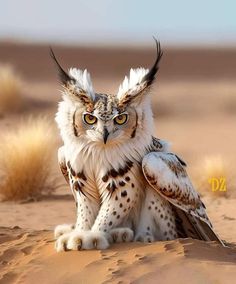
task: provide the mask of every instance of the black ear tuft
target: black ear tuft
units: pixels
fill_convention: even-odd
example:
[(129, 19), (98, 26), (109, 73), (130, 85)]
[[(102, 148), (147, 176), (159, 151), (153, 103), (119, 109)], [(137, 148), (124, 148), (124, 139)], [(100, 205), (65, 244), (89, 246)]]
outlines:
[(153, 37), (155, 41), (156, 45), (156, 47), (157, 55), (156, 60), (154, 64), (147, 74), (144, 77), (142, 81), (145, 82), (145, 81), (147, 82), (147, 86), (150, 86), (154, 80), (155, 78), (155, 76), (159, 68), (159, 63), (161, 58), (163, 54), (160, 43), (155, 37)]
[(69, 82), (75, 83), (75, 79), (69, 76), (67, 72), (65, 72), (63, 68), (60, 65), (57, 59), (56, 58), (54, 53), (51, 47), (50, 48), (50, 55), (54, 61), (58, 69), (58, 72), (59, 78), (62, 83), (62, 84), (66, 86)]

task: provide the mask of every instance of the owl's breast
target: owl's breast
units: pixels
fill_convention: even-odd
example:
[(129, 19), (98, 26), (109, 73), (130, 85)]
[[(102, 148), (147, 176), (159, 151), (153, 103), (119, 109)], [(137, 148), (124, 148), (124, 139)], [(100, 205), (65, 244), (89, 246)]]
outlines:
[(96, 181), (96, 185), (98, 189), (100, 195), (103, 196), (111, 195), (116, 192), (118, 192), (122, 189), (127, 189), (132, 190), (135, 188), (140, 188), (140, 191), (144, 189), (145, 180), (142, 172), (140, 162), (128, 160), (123, 162), (119, 167), (114, 167), (111, 165), (107, 166), (105, 172), (104, 169), (98, 173)]
[[(76, 180), (72, 182), (77, 185), (77, 180), (82, 182), (76, 187), (83, 190), (85, 194), (93, 196), (100, 200), (105, 197), (122, 188), (130, 188), (131, 191), (134, 188), (140, 188), (140, 190), (144, 188), (145, 182), (141, 167), (141, 155), (135, 157), (135, 159), (114, 151), (90, 151), (87, 153), (82, 151), (70, 157), (71, 164)], [(73, 184), (72, 187), (76, 188)]]

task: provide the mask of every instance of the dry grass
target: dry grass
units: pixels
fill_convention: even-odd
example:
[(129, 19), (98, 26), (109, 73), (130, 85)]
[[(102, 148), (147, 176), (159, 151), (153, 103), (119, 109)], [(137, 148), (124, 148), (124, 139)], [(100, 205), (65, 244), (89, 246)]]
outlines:
[(208, 157), (205, 157), (199, 164), (193, 175), (193, 179), (199, 191), (203, 194), (210, 193), (212, 197), (228, 197), (233, 196), (234, 190), (236, 186), (234, 178), (234, 174), (231, 165), (227, 162), (220, 156), (212, 156)]
[(3, 200), (24, 200), (37, 199), (44, 191), (50, 191), (54, 189), (51, 177), (51, 165), (52, 159), (55, 154), (55, 133), (49, 122), (44, 118), (35, 119), (31, 118), (20, 125), (18, 129), (13, 131), (9, 131), (3, 134), (1, 138), (0, 151), (0, 166), (2, 177), (0, 187), (0, 192), (3, 197)]
[(16, 73), (12, 66), (8, 65), (0, 65), (0, 113), (4, 113), (8, 111), (11, 112), (16, 111), (20, 109), (22, 105), (22, 95), (21, 97), (22, 89), (22, 81), (18, 75)]

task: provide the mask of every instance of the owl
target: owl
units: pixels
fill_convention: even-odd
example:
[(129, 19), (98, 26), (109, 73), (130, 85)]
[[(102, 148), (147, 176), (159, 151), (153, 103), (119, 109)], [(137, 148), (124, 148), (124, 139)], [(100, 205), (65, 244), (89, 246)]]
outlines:
[(105, 249), (115, 242), (127, 242), (136, 241), (145, 242), (164, 241), (188, 237), (208, 241), (212, 240), (224, 245), (215, 233), (205, 211), (205, 207), (198, 193), (194, 188), (187, 174), (185, 162), (175, 154), (170, 151), (168, 143), (154, 136), (154, 124), (150, 98), (150, 90), (155, 80), (162, 54), (160, 44), (156, 39), (156, 59), (151, 69), (139, 68), (130, 70), (129, 77), (125, 77), (116, 94), (96, 93), (93, 88), (89, 73), (75, 68), (71, 69), (67, 72), (61, 67), (51, 49), (51, 55), (57, 66), (62, 87), (62, 100), (59, 104), (56, 119), (64, 145), (58, 151), (59, 166), (73, 193), (77, 209), (77, 219), (75, 224), (65, 224), (57, 226), (54, 232), (56, 241), (55, 246), (57, 251), (99, 249)]

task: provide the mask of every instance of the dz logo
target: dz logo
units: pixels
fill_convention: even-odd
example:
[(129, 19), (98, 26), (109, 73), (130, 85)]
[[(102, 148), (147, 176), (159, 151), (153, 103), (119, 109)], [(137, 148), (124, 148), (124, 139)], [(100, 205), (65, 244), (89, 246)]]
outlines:
[(218, 191), (226, 191), (226, 179), (222, 177), (218, 178), (213, 177), (211, 178), (207, 181), (211, 184), (211, 188), (213, 192)]

